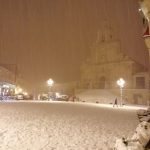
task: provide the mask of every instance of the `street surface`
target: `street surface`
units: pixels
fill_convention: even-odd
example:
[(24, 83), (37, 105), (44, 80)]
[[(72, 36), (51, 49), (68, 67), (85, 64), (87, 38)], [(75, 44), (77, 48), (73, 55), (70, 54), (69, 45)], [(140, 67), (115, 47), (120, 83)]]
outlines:
[(116, 139), (125, 136), (132, 136), (133, 133), (138, 123), (139, 123), (137, 118), (136, 113), (137, 108), (128, 107), (118, 108), (114, 108), (110, 105), (91, 104), (71, 102), (0, 102), (0, 150), (107, 150), (112, 149), (114, 145)]

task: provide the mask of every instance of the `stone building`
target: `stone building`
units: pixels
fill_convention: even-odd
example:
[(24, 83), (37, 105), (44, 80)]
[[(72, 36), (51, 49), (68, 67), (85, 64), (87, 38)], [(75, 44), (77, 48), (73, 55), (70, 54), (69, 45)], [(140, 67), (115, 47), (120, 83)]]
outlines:
[(5, 82), (13, 84), (15, 84), (15, 75), (12, 71), (8, 70), (5, 66), (4, 68), (1, 64), (0, 69), (0, 82)]
[(16, 81), (15, 73), (13, 71), (14, 65), (0, 64), (0, 98), (1, 100), (3, 95), (4, 97), (9, 95), (9, 96), (13, 94), (14, 94), (15, 87)]
[(147, 104), (149, 100), (149, 74), (147, 69), (143, 66), (134, 61), (128, 56), (123, 53), (120, 42), (115, 36), (114, 32), (110, 24), (106, 22), (105, 22), (103, 26), (99, 32), (98, 33), (97, 41), (95, 42), (91, 48), (91, 52), (90, 55), (84, 63), (82, 64), (81, 69), (81, 80), (79, 85), (78, 86), (79, 89), (93, 89), (106, 90), (115, 93), (117, 97), (119, 96), (119, 92), (118, 87), (116, 83), (117, 80), (122, 77), (125, 81), (126, 82), (124, 90), (124, 94), (123, 97), (126, 102), (126, 103)]

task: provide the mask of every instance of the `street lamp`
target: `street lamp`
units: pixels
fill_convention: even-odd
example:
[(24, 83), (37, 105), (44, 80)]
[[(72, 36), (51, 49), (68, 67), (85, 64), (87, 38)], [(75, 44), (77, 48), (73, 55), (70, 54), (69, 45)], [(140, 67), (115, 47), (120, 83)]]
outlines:
[(21, 92), (23, 91), (22, 88), (18, 87), (20, 88), (15, 88), (15, 94), (23, 93)]
[(27, 96), (28, 96), (28, 93), (27, 92), (23, 92), (24, 95)]
[(49, 92), (48, 96), (49, 94), (49, 100), (50, 98), (51, 87), (53, 86), (54, 82), (51, 78), (47, 81), (47, 83), (49, 87)]
[(22, 93), (23, 89), (22, 91), (22, 88), (19, 88), (18, 91), (20, 93)]
[(121, 101), (121, 107), (122, 105), (122, 90), (125, 84), (125, 80), (123, 78), (119, 78), (121, 79), (117, 80), (117, 83), (120, 88)]

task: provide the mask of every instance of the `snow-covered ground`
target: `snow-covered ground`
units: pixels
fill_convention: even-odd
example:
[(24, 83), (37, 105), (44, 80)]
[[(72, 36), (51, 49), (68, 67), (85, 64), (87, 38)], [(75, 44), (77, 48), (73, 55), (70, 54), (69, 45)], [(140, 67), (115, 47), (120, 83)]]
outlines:
[(131, 107), (113, 108), (112, 105), (88, 104), (84, 103), (58, 102), (2, 102), (0, 105), (0, 150), (111, 150), (114, 146), (116, 138), (120, 138), (123, 136), (131, 137), (133, 134), (139, 122), (136, 113), (137, 107)]

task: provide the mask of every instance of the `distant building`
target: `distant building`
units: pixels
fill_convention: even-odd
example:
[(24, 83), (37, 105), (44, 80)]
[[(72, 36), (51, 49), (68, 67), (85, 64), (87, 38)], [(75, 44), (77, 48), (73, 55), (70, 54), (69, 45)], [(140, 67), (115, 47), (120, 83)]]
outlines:
[(13, 69), (16, 69), (12, 67), (14, 67), (14, 65), (9, 65), (1, 64), (0, 67), (0, 97), (1, 101), (3, 99), (8, 99), (5, 97), (14, 95), (15, 91), (16, 83), (16, 75), (14, 71), (13, 73)]
[(0, 65), (0, 82), (6, 82), (10, 83), (15, 84), (16, 80), (15, 77), (16, 79), (15, 75), (16, 76), (14, 72), (11, 71), (5, 67), (3, 66), (5, 65)]
[[(119, 40), (114, 36), (112, 27), (106, 22), (105, 21), (103, 28), (98, 32), (98, 36), (97, 40), (91, 48), (91, 53), (87, 60), (82, 64), (81, 69), (81, 80), (78, 86), (78, 89), (98, 89), (102, 90), (106, 89), (109, 91), (114, 91), (116, 94), (116, 96), (119, 96), (119, 92), (118, 87), (116, 83), (117, 80), (122, 77), (126, 82), (126, 86), (125, 84), (123, 99), (128, 103), (143, 104), (147, 104), (149, 100), (149, 74), (148, 69), (134, 61), (128, 56), (124, 54), (121, 48), (121, 45)], [(117, 92), (118, 89), (118, 94)]]

